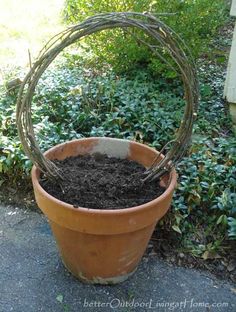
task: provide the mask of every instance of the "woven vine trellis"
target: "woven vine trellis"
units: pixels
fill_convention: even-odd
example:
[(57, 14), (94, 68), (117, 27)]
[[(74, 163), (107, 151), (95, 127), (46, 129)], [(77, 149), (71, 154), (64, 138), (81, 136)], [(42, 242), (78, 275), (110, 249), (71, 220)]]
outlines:
[(103, 30), (116, 28), (120, 28), (135, 36), (130, 30), (130, 28), (138, 28), (153, 39), (147, 42), (142, 38), (136, 38), (138, 42), (148, 46), (159, 58), (171, 66), (167, 60), (160, 51), (161, 49), (168, 53), (174, 62), (183, 82), (186, 103), (184, 115), (177, 133), (175, 139), (167, 143), (160, 152), (161, 153), (168, 144), (170, 147), (164, 158), (157, 157), (150, 168), (146, 172), (144, 179), (146, 181), (160, 177), (167, 172), (180, 161), (189, 145), (191, 137), (194, 119), (196, 119), (199, 94), (198, 87), (198, 83), (195, 65), (186, 45), (175, 32), (155, 16), (149, 13), (119, 12), (100, 14), (89, 18), (83, 22), (69, 28), (52, 38), (44, 48), (26, 76), (22, 84), (18, 95), (16, 117), (19, 136), (26, 154), (37, 167), (50, 178), (55, 179), (62, 179), (60, 172), (56, 165), (51, 161), (45, 157), (40, 149), (35, 137), (31, 114), (31, 105), (36, 86), (40, 78), (49, 65), (58, 55), (62, 50), (84, 37)]

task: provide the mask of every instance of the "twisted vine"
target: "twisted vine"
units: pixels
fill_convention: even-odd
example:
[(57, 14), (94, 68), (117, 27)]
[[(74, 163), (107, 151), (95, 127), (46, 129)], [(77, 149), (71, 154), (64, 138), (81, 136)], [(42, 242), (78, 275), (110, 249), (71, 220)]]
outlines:
[[(184, 88), (186, 105), (183, 118), (175, 139), (167, 143), (160, 152), (149, 169), (145, 173), (144, 181), (147, 182), (162, 176), (178, 163), (186, 151), (189, 145), (192, 133), (193, 123), (197, 116), (198, 98), (199, 98), (198, 83), (195, 65), (187, 46), (175, 32), (155, 16), (149, 13), (123, 12), (125, 13), (116, 12), (114, 13), (105, 13), (93, 16), (81, 23), (70, 27), (52, 38), (43, 48), (38, 58), (32, 66), (21, 85), (18, 96), (16, 114), (17, 124), (19, 136), (24, 150), (26, 154), (37, 167), (51, 179), (63, 179), (57, 166), (43, 155), (36, 140), (34, 132), (31, 114), (31, 105), (36, 86), (40, 78), (46, 69), (62, 50), (84, 37), (103, 30), (117, 28), (121, 28), (135, 36), (134, 32), (130, 32), (129, 28), (137, 28), (141, 30), (152, 38), (152, 44), (136, 37), (139, 42), (149, 47), (153, 53), (157, 55), (162, 61), (168, 63), (167, 59), (159, 52), (160, 48), (165, 49), (173, 60), (182, 79)], [(170, 147), (164, 158), (159, 157), (168, 144)]]

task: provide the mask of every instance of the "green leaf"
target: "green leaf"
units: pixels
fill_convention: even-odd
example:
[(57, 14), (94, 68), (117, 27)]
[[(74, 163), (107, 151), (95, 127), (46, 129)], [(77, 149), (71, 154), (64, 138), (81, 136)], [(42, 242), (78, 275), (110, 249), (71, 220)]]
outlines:
[(218, 219), (216, 223), (217, 225), (221, 223), (222, 223), (223, 217), (225, 215), (221, 215)]
[(218, 219), (216, 223), (218, 225), (222, 223), (223, 224), (227, 224), (227, 216), (223, 214), (224, 215), (221, 215)]
[(172, 229), (180, 234), (182, 234), (181, 230), (180, 229), (177, 225), (173, 225), (172, 228)]
[(63, 303), (63, 295), (61, 294), (59, 294), (56, 298), (57, 301), (61, 303)]

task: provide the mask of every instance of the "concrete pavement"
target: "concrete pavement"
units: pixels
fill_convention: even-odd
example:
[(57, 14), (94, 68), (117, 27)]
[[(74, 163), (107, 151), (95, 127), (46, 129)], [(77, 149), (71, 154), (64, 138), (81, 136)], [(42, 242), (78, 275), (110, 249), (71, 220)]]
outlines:
[(62, 264), (50, 229), (45, 217), (37, 212), (16, 208), (0, 206), (0, 312), (7, 312), (11, 311), (18, 312), (75, 312), (84, 311), (88, 312), (111, 311), (158, 311), (162, 312), (169, 311), (184, 311), (188, 312), (215, 311), (231, 312), (236, 311), (236, 286), (229, 283), (218, 280), (212, 275), (200, 271), (171, 266), (155, 256), (145, 256), (136, 273), (127, 281), (121, 284), (112, 286), (94, 286), (82, 284), (66, 271)]

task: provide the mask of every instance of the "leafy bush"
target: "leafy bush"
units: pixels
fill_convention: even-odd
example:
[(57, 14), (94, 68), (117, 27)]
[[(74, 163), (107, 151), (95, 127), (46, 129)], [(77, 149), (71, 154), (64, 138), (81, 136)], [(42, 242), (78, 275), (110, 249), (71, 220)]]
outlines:
[[(174, 0), (166, 1), (156, 0), (152, 1), (146, 0), (129, 0), (125, 1), (101, 0), (83, 0), (79, 1), (73, 0), (68, 0), (65, 2), (64, 17), (67, 23), (77, 23), (83, 20), (87, 17), (102, 12), (119, 12), (126, 11), (141, 12), (148, 11), (154, 13), (176, 13), (173, 15), (162, 16), (160, 18), (182, 36), (189, 46), (194, 56), (196, 56), (209, 50), (209, 39), (215, 34), (218, 27), (224, 23), (227, 17), (226, 12), (227, 5), (225, 0), (184, 0), (180, 1)], [(126, 71), (135, 66), (146, 64), (155, 72), (162, 73), (169, 78), (175, 78), (175, 73), (169, 69), (161, 62), (145, 47), (137, 43), (135, 39), (122, 29), (115, 29), (102, 32), (92, 35), (85, 39), (85, 43), (82, 44), (86, 51), (93, 51), (93, 67), (97, 64), (101, 66), (105, 63), (110, 63), (117, 72)], [(144, 40), (144, 34), (135, 29), (135, 34)]]
[[(185, 234), (191, 233), (190, 228), (193, 227), (197, 229), (201, 223), (201, 237), (207, 238), (206, 245), (211, 242), (217, 243), (225, 238), (225, 231), (229, 225), (229, 237), (235, 237), (235, 225), (236, 205), (236, 142), (235, 138), (216, 138), (214, 139), (203, 139), (193, 144), (190, 153), (178, 166), (178, 170), (181, 174), (181, 179), (177, 191), (174, 196), (174, 209), (177, 213), (178, 217), (174, 225), (174, 229)], [(199, 236), (196, 240), (196, 236), (190, 240), (188, 236), (188, 243), (199, 244)]]

